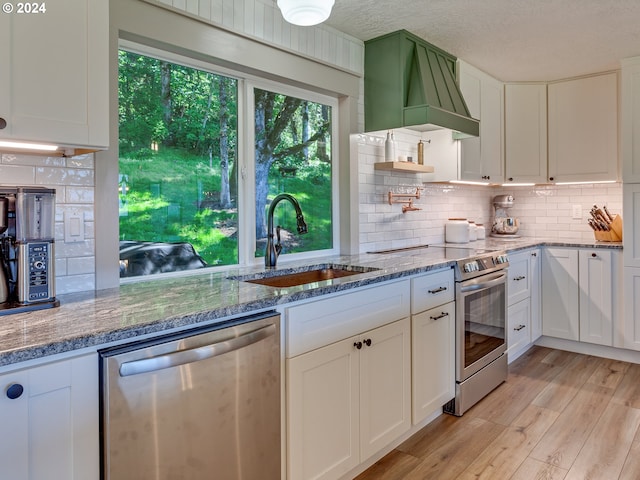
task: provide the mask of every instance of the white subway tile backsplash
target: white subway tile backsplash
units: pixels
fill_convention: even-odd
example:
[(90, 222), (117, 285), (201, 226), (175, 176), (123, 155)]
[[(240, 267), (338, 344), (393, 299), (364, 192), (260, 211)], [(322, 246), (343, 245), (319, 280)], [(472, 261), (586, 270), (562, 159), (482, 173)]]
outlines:
[(18, 185), (35, 185), (35, 167), (24, 165), (12, 165), (0, 164), (0, 184), (13, 186)]
[[(592, 185), (545, 185), (530, 187), (483, 187), (453, 184), (421, 183), (421, 174), (374, 171), (374, 163), (384, 161), (384, 137), (387, 132), (374, 132), (369, 134), (352, 135), (351, 140), (358, 158), (360, 174), (360, 212), (377, 212), (373, 214), (360, 215), (360, 252), (429, 243), (442, 243), (444, 239), (444, 225), (448, 218), (463, 217), (485, 225), (488, 234), (490, 233), (494, 214), (492, 200), (495, 195), (510, 194), (515, 197), (515, 205), (509, 214), (520, 219), (520, 233), (524, 236), (572, 241), (593, 241), (593, 232), (585, 222), (592, 204), (605, 205), (614, 213), (620, 213), (622, 208), (622, 189), (620, 184)], [(423, 210), (401, 214), (401, 205), (388, 205), (387, 196), (389, 189), (398, 189), (417, 184), (422, 185), (421, 198), (414, 200), (414, 205)], [(395, 131), (398, 155), (414, 155), (414, 146), (421, 137), (416, 133)], [(572, 219), (573, 205), (581, 205), (583, 219)]]

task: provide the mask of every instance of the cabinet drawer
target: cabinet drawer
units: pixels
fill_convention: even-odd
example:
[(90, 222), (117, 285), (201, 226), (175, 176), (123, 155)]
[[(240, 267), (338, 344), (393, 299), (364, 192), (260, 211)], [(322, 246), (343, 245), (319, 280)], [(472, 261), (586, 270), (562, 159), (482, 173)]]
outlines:
[(455, 296), (455, 289), (453, 269), (445, 269), (411, 279), (411, 312), (415, 314), (435, 307), (453, 301)]
[(379, 286), (361, 289), (349, 293), (286, 308), (286, 353), (288, 359), (301, 354), (363, 332), (409, 316), (410, 310), (410, 280), (385, 283)]
[(512, 305), (526, 298), (530, 297), (531, 285), (529, 271), (529, 254), (524, 255), (514, 256), (509, 259), (508, 278), (508, 304)]
[(525, 347), (531, 343), (530, 318), (530, 300), (526, 299), (513, 305), (508, 308), (508, 330), (507, 335), (508, 361), (511, 362), (520, 355)]

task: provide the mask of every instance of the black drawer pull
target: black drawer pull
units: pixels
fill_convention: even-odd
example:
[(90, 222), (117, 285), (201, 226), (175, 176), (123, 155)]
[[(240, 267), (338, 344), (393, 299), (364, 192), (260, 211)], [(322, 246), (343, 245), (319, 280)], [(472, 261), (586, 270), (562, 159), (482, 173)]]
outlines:
[(363, 345), (362, 342), (355, 342), (354, 345), (354, 347), (357, 347), (355, 348), (359, 350), (361, 349)]
[(525, 325), (519, 325), (519, 326), (514, 328), (515, 331), (519, 331), (525, 328)]
[(447, 312), (443, 312), (439, 315), (434, 317), (435, 316), (430, 316), (430, 319), (433, 320), (438, 320), (447, 316), (449, 316), (449, 313)]
[(433, 294), (439, 293), (447, 290), (447, 287), (442, 286), (432, 290), (428, 290), (428, 293)]
[(367, 346), (371, 346), (372, 342), (372, 340), (370, 339), (366, 339), (365, 338), (364, 343)]
[(515, 282), (516, 281), (520, 281), (525, 279), (527, 277), (523, 276), (517, 276), (519, 277), (514, 277)]

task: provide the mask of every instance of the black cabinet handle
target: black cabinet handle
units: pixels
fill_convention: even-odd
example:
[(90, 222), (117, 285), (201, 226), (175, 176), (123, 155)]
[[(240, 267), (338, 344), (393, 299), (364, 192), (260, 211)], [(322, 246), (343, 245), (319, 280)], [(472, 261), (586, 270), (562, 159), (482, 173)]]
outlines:
[(519, 277), (514, 277), (514, 281), (520, 281), (525, 279), (527, 277), (523, 276), (517, 276)]
[(509, 181), (513, 181), (513, 177), (509, 177), (508, 180)]
[(7, 124), (6, 120), (4, 118), (0, 117), (0, 130), (6, 128)]
[(442, 287), (442, 286), (432, 290), (428, 290), (429, 295), (430, 294), (434, 294), (442, 292), (447, 290), (447, 287)]
[(450, 314), (447, 312), (441, 312), (441, 314), (437, 316), (430, 316), (430, 319), (435, 321), (448, 316)]
[(371, 339), (366, 339), (365, 338), (364, 343), (366, 346), (371, 346), (372, 343)]
[(17, 383), (16, 383), (9, 385), (6, 390), (6, 396), (10, 399), (16, 399), (20, 397), (23, 393), (24, 392), (24, 388), (21, 384)]
[(537, 257), (537, 253), (535, 252), (534, 252), (530, 254), (534, 257)]
[(549, 177), (549, 180), (552, 181), (554, 180), (554, 177)]
[(592, 253), (591, 255), (593, 258), (597, 257), (597, 254), (596, 253)]
[(361, 349), (363, 345), (362, 342), (354, 342), (354, 347), (359, 350)]
[(514, 328), (515, 331), (519, 331), (525, 328), (525, 325), (519, 325), (519, 326)]

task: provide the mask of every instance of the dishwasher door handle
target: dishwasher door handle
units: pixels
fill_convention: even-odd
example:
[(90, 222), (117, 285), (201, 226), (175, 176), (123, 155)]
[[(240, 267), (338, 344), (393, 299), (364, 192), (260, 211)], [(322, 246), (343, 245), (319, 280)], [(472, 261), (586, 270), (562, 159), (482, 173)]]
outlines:
[(123, 377), (152, 372), (164, 369), (187, 364), (207, 359), (246, 347), (275, 334), (276, 330), (276, 326), (272, 324), (231, 339), (191, 349), (179, 351), (154, 357), (126, 362), (121, 365), (119, 369), (120, 376)]

